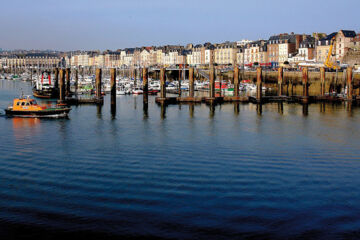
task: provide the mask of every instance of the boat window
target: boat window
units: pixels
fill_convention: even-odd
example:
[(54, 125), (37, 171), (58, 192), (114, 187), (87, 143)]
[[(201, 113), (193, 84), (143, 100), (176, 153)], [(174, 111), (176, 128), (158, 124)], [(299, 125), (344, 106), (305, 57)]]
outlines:
[(26, 106), (30, 106), (30, 103), (28, 102), (27, 101)]
[(21, 105), (24, 106), (25, 104), (25, 102), (22, 102)]
[(17, 106), (20, 106), (20, 102), (17, 102)]

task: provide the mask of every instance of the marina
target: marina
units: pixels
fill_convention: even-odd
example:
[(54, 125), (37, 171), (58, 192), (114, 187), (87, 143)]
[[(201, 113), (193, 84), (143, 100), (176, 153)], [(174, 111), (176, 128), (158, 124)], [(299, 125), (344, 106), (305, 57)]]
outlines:
[(358, 20), (359, 0), (335, 1), (204, 1), (145, 1), (141, 0), (125, 1), (35, 1), (18, 0), (1, 2), (0, 79), (0, 240), (65, 240), (69, 239), (108, 240), (360, 240), (360, 146), (360, 34)]

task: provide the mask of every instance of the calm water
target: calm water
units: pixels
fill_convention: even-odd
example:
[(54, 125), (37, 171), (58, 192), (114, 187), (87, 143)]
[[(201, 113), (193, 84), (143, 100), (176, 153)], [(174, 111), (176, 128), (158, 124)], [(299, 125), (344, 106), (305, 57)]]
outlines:
[[(311, 105), (306, 109), (296, 104), (270, 104), (262, 106), (262, 115), (258, 114), (256, 104), (239, 105), (239, 112), (233, 104), (217, 105), (214, 110), (205, 105), (196, 105), (193, 109), (187, 105), (172, 105), (163, 110), (154, 103), (154, 98), (149, 99), (148, 114), (144, 115), (142, 97), (122, 96), (117, 98), (118, 104), (115, 118), (111, 115), (108, 97), (101, 109), (94, 106), (73, 107), (69, 119), (53, 120), (24, 119), (0, 117), (0, 239), (34, 238), (47, 239), (52, 237), (67, 239), (74, 236), (92, 239), (123, 238), (207, 239), (360, 239), (360, 141), (360, 108), (354, 107), (350, 109), (345, 105), (317, 104)], [(25, 93), (31, 93), (29, 84), (20, 82), (0, 81), (0, 108), (5, 108), (12, 99), (19, 95), (21, 87)]]

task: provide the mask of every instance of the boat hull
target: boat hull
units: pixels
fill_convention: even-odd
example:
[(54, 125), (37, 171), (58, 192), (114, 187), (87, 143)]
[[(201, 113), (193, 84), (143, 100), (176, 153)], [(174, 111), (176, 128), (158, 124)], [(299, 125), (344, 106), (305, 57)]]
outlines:
[(15, 117), (32, 118), (62, 118), (67, 117), (71, 109), (69, 108), (64, 108), (60, 109), (49, 109), (41, 111), (16, 111), (9, 109), (5, 109), (5, 112), (7, 116)]
[(38, 98), (50, 99), (53, 98), (58, 98), (59, 94), (59, 93), (56, 89), (42, 90), (33, 89), (33, 95)]

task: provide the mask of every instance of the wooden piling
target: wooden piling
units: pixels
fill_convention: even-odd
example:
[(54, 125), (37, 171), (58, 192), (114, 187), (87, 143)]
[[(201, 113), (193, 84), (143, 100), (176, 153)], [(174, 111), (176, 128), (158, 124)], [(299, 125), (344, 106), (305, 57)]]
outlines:
[(134, 87), (137, 87), (137, 72), (135, 68), (133, 70), (134, 83)]
[(304, 67), (302, 71), (302, 82), (303, 90), (302, 103), (303, 103), (307, 104), (309, 100), (308, 83), (308, 68), (306, 67)]
[(77, 68), (75, 71), (75, 94), (77, 95), (78, 89), (78, 85), (79, 75), (78, 77), (79, 72)]
[(303, 91), (303, 95), (304, 97), (308, 97), (308, 68), (306, 67), (304, 67), (302, 71), (302, 77)]
[[(59, 70), (60, 69), (56, 68), (54, 70), (54, 88), (57, 89), (59, 88)], [(31, 77), (32, 79), (32, 75), (31, 73)], [(32, 73), (32, 70), (31, 71)]]
[(111, 95), (111, 106), (115, 106), (116, 104), (116, 70), (115, 68), (111, 68), (110, 71), (110, 79)]
[(160, 93), (160, 97), (163, 99), (167, 98), (166, 97), (166, 84), (165, 80), (166, 82), (165, 77), (165, 68), (161, 68), (160, 71), (160, 86), (161, 88)]
[(101, 98), (101, 83), (102, 73), (102, 69), (96, 69), (96, 81), (95, 85), (96, 89), (96, 98), (99, 99)]
[(320, 76), (321, 92), (321, 96), (325, 96), (325, 69), (326, 68), (322, 67), (320, 69)]
[(234, 81), (234, 96), (237, 97), (239, 96), (239, 69), (236, 65), (234, 68), (234, 77), (233, 75)]
[(189, 97), (194, 97), (194, 68), (192, 67), (190, 68), (189, 69)]
[(145, 95), (143, 96), (148, 95), (148, 70), (147, 68), (143, 68), (142, 70), (143, 84), (143, 93)]
[(353, 71), (352, 67), (348, 67), (346, 71), (347, 77), (347, 100), (351, 101), (352, 99), (353, 101), (353, 87), (352, 76), (353, 74), (352, 69)]
[(282, 96), (283, 94), (282, 87), (283, 89), (283, 67), (280, 67), (278, 70), (278, 96)]
[(214, 66), (212, 66), (210, 67), (209, 78), (209, 97), (210, 99), (214, 99), (215, 97), (215, 71)]
[(70, 75), (71, 71), (70, 73), (70, 68), (66, 68), (66, 94), (65, 92), (66, 96), (70, 96)]
[(257, 73), (256, 90), (256, 100), (259, 104), (262, 100), (262, 68), (260, 67), (258, 67), (256, 73)]
[[(143, 86), (143, 106), (144, 112), (146, 108), (146, 112), (147, 111), (148, 107), (148, 70), (147, 68), (143, 68), (142, 70)], [(145, 111), (144, 113), (144, 118), (145, 116)]]
[(62, 103), (65, 101), (65, 74), (64, 69), (60, 69), (59, 74), (59, 102)]

